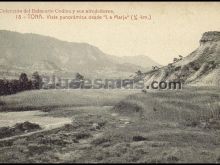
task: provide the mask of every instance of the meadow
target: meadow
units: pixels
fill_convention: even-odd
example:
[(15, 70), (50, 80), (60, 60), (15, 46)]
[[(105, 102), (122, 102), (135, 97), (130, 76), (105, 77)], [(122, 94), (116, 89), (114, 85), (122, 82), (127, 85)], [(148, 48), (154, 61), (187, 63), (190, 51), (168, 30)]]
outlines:
[(20, 92), (20, 93), (13, 95), (4, 96), (0, 96), (0, 105), (2, 104), (1, 108), (0, 106), (0, 111), (20, 111), (42, 109), (48, 109), (62, 107), (69, 107), (74, 106), (72, 107), (83, 106), (105, 106), (112, 105), (116, 104), (119, 100), (133, 93), (136, 93), (141, 91), (133, 90), (108, 90), (82, 89), (52, 89), (50, 90), (36, 90)]
[(37, 110), (47, 113), (41, 115), (42, 117), (67, 118), (72, 120), (72, 122), (61, 127), (30, 135), (7, 140), (0, 140), (0, 162), (28, 162), (32, 163), (41, 162), (50, 162), (55, 163), (59, 162), (96, 163), (130, 163), (132, 162), (139, 163), (213, 163), (220, 162), (220, 89), (213, 87), (186, 87), (181, 90), (149, 90), (145, 93), (137, 90), (40, 90), (23, 92), (13, 95), (1, 97), (1, 113), (6, 113), (10, 111), (33, 111)]

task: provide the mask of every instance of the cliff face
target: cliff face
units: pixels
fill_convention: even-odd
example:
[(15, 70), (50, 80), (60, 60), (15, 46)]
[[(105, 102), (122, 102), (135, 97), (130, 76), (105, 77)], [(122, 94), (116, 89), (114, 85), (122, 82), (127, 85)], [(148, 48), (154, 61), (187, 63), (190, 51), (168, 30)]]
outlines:
[(158, 81), (180, 81), (184, 83), (184, 84), (193, 85), (203, 85), (216, 86), (220, 86), (220, 76), (219, 78), (220, 72), (220, 32), (214, 31), (212, 32), (205, 32), (202, 37), (200, 41), (200, 45), (197, 49), (187, 56), (181, 59), (177, 59), (177, 61), (172, 63), (158, 70), (145, 73), (145, 80), (146, 84), (150, 84), (151, 80)]
[(215, 42), (220, 41), (220, 32), (216, 31), (211, 31), (209, 32), (205, 32), (202, 37), (200, 41), (200, 44), (203, 44), (209, 42)]

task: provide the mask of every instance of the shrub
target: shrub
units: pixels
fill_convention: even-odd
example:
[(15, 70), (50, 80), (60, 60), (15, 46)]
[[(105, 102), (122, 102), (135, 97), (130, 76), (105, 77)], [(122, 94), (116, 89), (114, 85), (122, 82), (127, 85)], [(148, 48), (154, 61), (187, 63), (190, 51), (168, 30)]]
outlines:
[(127, 101), (122, 101), (115, 105), (114, 110), (118, 111), (118, 112), (127, 114), (132, 113), (142, 113), (144, 108), (144, 107), (141, 102), (137, 101), (129, 100)]
[(142, 136), (133, 136), (133, 141), (144, 141), (148, 139)]

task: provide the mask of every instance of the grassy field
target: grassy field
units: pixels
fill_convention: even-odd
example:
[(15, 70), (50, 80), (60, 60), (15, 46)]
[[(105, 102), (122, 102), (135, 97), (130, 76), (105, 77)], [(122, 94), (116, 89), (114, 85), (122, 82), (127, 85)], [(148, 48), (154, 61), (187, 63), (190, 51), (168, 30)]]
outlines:
[(137, 162), (146, 163), (190, 163), (220, 162), (220, 89), (214, 88), (201, 88), (189, 87), (178, 91), (173, 90), (167, 91), (149, 91), (145, 94), (140, 91), (112, 90), (48, 90), (24, 92), (9, 96), (1, 97), (1, 111), (8, 111), (37, 110), (47, 110), (44, 116), (70, 118), (73, 122), (62, 127), (31, 135), (10, 140), (0, 141), (0, 162), (74, 162), (123, 163)]
[(121, 99), (129, 95), (135, 93), (139, 92), (141, 91), (133, 90), (91, 90), (93, 89), (85, 90), (75, 90), (56, 89), (52, 90), (45, 90), (27, 91), (19, 93), (14, 95), (4, 96), (0, 96), (0, 111), (18, 111), (42, 109), (48, 109), (62, 107), (70, 107), (75, 106), (73, 107), (82, 106), (111, 106), (115, 104)]

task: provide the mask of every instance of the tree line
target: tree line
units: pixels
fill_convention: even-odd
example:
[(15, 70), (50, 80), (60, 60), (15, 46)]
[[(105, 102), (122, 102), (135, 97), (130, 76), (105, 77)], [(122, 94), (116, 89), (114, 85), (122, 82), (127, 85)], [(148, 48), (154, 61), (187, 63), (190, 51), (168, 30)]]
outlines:
[(14, 79), (10, 80), (6, 79), (0, 79), (0, 95), (6, 95), (15, 94), (15, 93), (27, 90), (40, 89), (42, 88), (42, 77), (37, 73), (39, 72), (34, 72), (32, 75), (31, 79), (28, 79), (28, 77), (26, 73), (21, 73), (19, 79)]

